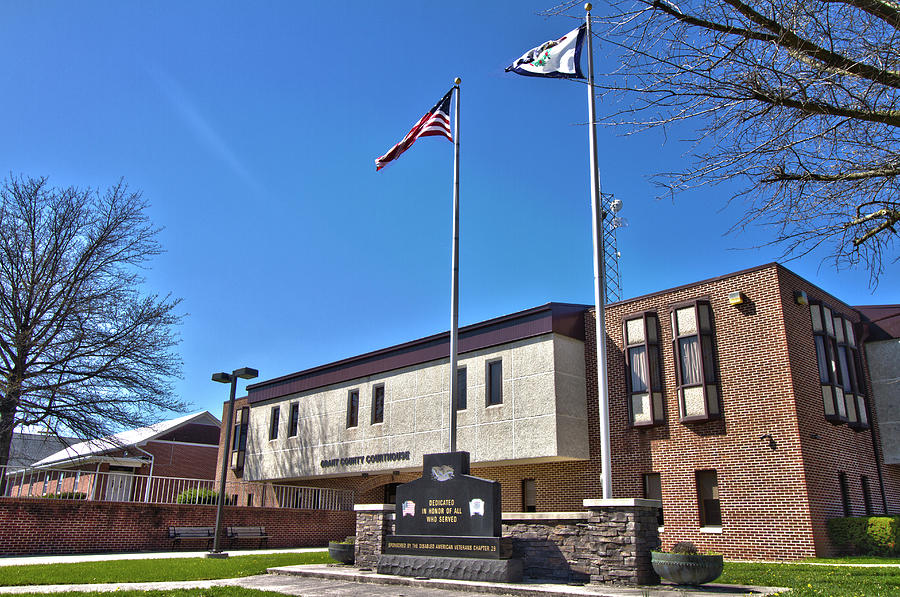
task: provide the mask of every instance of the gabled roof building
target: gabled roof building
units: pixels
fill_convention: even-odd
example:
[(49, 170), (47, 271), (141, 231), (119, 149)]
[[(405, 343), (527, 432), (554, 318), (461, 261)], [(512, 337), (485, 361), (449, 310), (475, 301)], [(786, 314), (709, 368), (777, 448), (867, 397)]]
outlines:
[(107, 437), (75, 443), (56, 452), (32, 464), (34, 468), (68, 469), (73, 468), (97, 470), (103, 472), (111, 470), (124, 473), (163, 476), (210, 479), (215, 477), (216, 458), (221, 422), (207, 411), (201, 411), (145, 427), (124, 431)]

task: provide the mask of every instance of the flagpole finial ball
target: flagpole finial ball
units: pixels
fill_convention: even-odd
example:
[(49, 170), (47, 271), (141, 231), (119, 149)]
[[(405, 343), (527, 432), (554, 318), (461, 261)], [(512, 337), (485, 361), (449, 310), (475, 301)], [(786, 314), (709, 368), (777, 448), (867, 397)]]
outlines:
[(458, 85), (461, 83), (461, 79), (458, 77), (457, 76), (454, 80), (454, 82), (457, 86)]
[(591, 11), (592, 9), (592, 4), (590, 3), (586, 3), (584, 7), (586, 11)]

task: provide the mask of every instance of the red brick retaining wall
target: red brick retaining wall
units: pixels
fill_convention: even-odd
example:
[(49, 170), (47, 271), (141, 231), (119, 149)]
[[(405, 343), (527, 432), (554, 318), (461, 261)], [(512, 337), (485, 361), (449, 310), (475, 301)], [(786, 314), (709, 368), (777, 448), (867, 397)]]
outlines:
[[(173, 542), (167, 535), (169, 526), (215, 526), (215, 506), (197, 505), (166, 505), (105, 502), (2, 498), (0, 502), (0, 555), (24, 555), (48, 553), (70, 553), (136, 551), (161, 551), (174, 550)], [(355, 533), (355, 513), (350, 511), (327, 511), (267, 508), (224, 507), (222, 523), (226, 526), (264, 526), (268, 535), (268, 547), (276, 548), (326, 545), (329, 540), (342, 539)], [(260, 540), (239, 540), (236, 544), (224, 539), (222, 548), (257, 548)], [(178, 549), (204, 550), (206, 546), (203, 541), (189, 540)]]

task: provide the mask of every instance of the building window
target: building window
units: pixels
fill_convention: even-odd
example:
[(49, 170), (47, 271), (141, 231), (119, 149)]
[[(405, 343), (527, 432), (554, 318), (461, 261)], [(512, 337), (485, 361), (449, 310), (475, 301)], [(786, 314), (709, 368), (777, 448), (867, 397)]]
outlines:
[(690, 305), (673, 309), (671, 316), (673, 335), (673, 347), (676, 358), (676, 372), (681, 422), (703, 421), (721, 417), (715, 362), (712, 316), (711, 307), (707, 301), (697, 301)]
[(244, 468), (243, 467), (247, 441), (249, 417), (249, 407), (243, 407), (235, 413), (235, 420), (233, 428), (231, 462), (231, 468), (236, 470)]
[(384, 419), (384, 405), (385, 392), (384, 385), (373, 386), (372, 399), (371, 424), (375, 424), (382, 423)]
[(823, 401), (824, 414), (826, 419), (834, 423), (847, 422), (846, 405), (843, 394), (843, 384), (840, 382), (837, 351), (837, 344), (834, 327), (834, 317), (832, 311), (829, 307), (816, 303), (811, 303), (810, 308), (816, 354)]
[(536, 483), (535, 479), (522, 479), (522, 496), (523, 512), (536, 512)]
[(811, 303), (810, 308), (817, 362), (822, 394), (825, 419), (835, 424), (846, 422), (853, 428), (859, 430), (869, 428), (865, 397), (865, 386), (858, 346), (852, 324), (849, 320), (839, 314), (835, 314), (831, 308), (821, 303)]
[(353, 389), (348, 392), (347, 411), (347, 422), (346, 426), (349, 428), (358, 426), (359, 391), (358, 389)]
[(467, 407), (467, 371), (466, 367), (459, 367), (457, 373), (457, 399), (456, 410), (465, 410)]
[(486, 400), (487, 406), (497, 405), (502, 404), (503, 400), (502, 391), (502, 360), (495, 360), (487, 363), (486, 374)]
[(865, 512), (866, 515), (869, 516), (873, 515), (873, 509), (872, 505), (871, 496), (868, 483), (868, 476), (861, 476), (861, 486), (864, 504)]
[(299, 420), (299, 403), (292, 403), (290, 409), (288, 436), (293, 437), (298, 434)]
[(722, 522), (719, 495), (719, 491), (717, 481), (717, 474), (715, 470), (704, 470), (696, 472), (696, 479), (698, 498), (700, 525), (703, 527), (720, 527)]
[(271, 408), (270, 423), (269, 436), (269, 440), (273, 440), (277, 439), (278, 435), (279, 422), (280, 418), (280, 406), (274, 406)]
[(852, 516), (852, 510), (846, 473), (842, 472), (838, 472), (839, 487), (841, 496), (843, 512), (846, 517)]
[(664, 420), (664, 410), (662, 398), (662, 379), (660, 363), (658, 320), (656, 313), (648, 312), (635, 317), (627, 318), (624, 322), (626, 377), (630, 424), (637, 427), (661, 424)]
[[(644, 498), (662, 502), (661, 483), (661, 477), (660, 473), (647, 473), (643, 475), (643, 488)], [(661, 507), (657, 512), (658, 525), (662, 527), (664, 523), (663, 510)]]
[(387, 483), (384, 487), (384, 493), (383, 497), (384, 501), (381, 503), (388, 504), (396, 504), (396, 491), (400, 483)]

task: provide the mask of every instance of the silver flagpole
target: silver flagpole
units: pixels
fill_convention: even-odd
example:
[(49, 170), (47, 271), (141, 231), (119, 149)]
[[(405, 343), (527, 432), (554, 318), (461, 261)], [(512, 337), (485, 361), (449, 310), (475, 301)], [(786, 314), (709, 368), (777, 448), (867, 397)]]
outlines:
[(451, 302), (450, 359), (450, 392), (449, 415), (449, 452), (456, 452), (457, 417), (458, 381), (457, 367), (458, 355), (458, 313), (459, 241), (459, 133), (460, 111), (460, 87), (461, 79), (457, 77), (454, 82), (455, 96), (455, 115), (453, 139), (454, 147), (453, 209), (452, 222), (452, 246), (451, 267), (452, 271), (451, 288), (452, 297)]
[(605, 268), (602, 225), (601, 189), (598, 173), (598, 162), (596, 144), (596, 123), (594, 89), (594, 75), (592, 45), (591, 12), (592, 4), (585, 4), (586, 16), (586, 30), (588, 57), (588, 70), (590, 171), (592, 219), (594, 284), (596, 323), (598, 402), (600, 429), (601, 463), (602, 478), (601, 483), (603, 499), (612, 499), (610, 442), (605, 321)]

